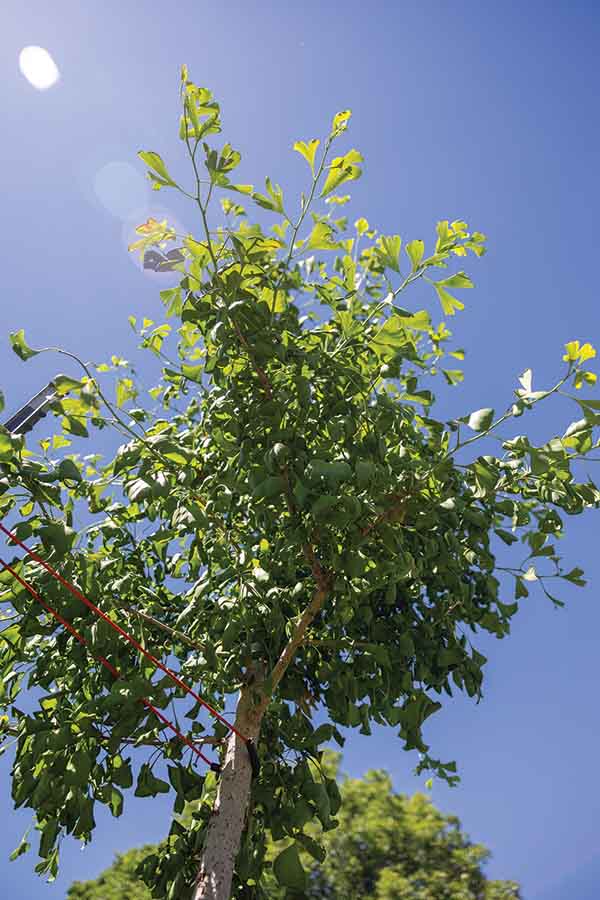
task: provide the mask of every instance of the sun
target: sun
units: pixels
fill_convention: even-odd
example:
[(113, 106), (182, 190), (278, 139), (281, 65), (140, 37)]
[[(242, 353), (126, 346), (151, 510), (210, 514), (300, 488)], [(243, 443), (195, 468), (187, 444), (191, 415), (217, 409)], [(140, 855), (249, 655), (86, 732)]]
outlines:
[(49, 52), (44, 48), (37, 46), (27, 46), (20, 51), (19, 58), (19, 67), (22, 74), (32, 86), (40, 90), (45, 90), (51, 87), (58, 81), (60, 74), (57, 66)]

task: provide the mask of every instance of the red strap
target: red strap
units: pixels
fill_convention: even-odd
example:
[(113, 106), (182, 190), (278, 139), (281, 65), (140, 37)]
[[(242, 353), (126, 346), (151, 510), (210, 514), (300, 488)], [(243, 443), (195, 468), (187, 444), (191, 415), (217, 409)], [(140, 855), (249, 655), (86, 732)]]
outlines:
[(170, 677), (172, 681), (208, 710), (209, 712), (242, 740), (247, 743), (247, 739), (216, 710), (192, 689), (187, 686), (169, 667), (164, 664), (143, 647), (139, 642), (114, 622), (100, 609), (49, 564), (20, 540), (0, 522), (0, 530), (6, 534), (11, 540), (26, 551), (30, 557), (40, 564), (75, 596), (106, 622), (158, 668)]
[[(10, 565), (0, 558), (0, 564), (3, 570), (8, 570), (13, 576), (44, 608), (48, 612), (74, 636), (81, 644), (89, 649), (88, 641), (61, 615), (42, 599), (38, 592), (13, 569)], [(200, 758), (213, 768), (215, 766), (192, 742), (189, 738), (182, 734), (171, 721), (146, 698), (141, 698), (141, 702), (149, 709), (167, 726)], [(99, 662), (117, 679), (121, 677), (121, 673), (103, 656), (90, 654)]]

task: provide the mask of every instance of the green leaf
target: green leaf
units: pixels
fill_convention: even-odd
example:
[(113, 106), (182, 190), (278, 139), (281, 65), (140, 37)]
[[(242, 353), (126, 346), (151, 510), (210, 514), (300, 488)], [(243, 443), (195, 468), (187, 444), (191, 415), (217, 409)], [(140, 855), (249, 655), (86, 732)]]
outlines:
[(388, 237), (384, 236), (380, 237), (377, 243), (376, 251), (379, 258), (383, 265), (397, 272), (400, 272), (399, 260), (401, 249), (401, 237), (398, 235)]
[(494, 416), (494, 410), (491, 408), (482, 408), (470, 414), (467, 421), (468, 426), (473, 430), (477, 432), (487, 431), (493, 422)]
[(326, 250), (335, 250), (341, 245), (333, 239), (334, 230), (331, 226), (324, 222), (318, 222), (315, 225), (308, 239), (305, 249)]
[(328, 173), (323, 187), (320, 196), (325, 197), (346, 181), (358, 179), (363, 174), (358, 164), (362, 162), (362, 155), (354, 149), (349, 151), (346, 155), (334, 158), (328, 168)]
[(26, 361), (39, 353), (40, 351), (30, 348), (26, 343), (24, 329), (21, 329), (17, 331), (10, 333), (9, 337), (12, 349), (22, 360)]
[(295, 837), (296, 841), (302, 845), (303, 849), (311, 855), (317, 862), (324, 862), (326, 856), (326, 852), (323, 846), (321, 845), (310, 836), (299, 832)]
[(76, 537), (76, 532), (62, 521), (55, 521), (41, 527), (38, 533), (44, 545), (47, 549), (54, 549), (59, 556), (64, 556), (71, 548)]
[(148, 167), (158, 174), (165, 185), (177, 187), (176, 183), (171, 177), (160, 155), (151, 151), (139, 151), (138, 154), (141, 160), (145, 162)]
[(502, 541), (509, 546), (518, 541), (518, 537), (514, 534), (510, 533), (503, 529), (497, 528), (495, 531), (496, 535), (501, 538)]
[(152, 487), (150, 483), (142, 478), (137, 478), (128, 485), (127, 490), (127, 494), (131, 502), (137, 502), (142, 499), (149, 497), (152, 493)]
[(0, 390), (0, 412), (4, 411), (5, 405), (5, 398), (4, 394), (2, 390)]
[(138, 780), (135, 792), (135, 796), (140, 797), (155, 796), (160, 793), (169, 793), (170, 788), (168, 783), (154, 776), (148, 764), (144, 763), (141, 767), (138, 776)]
[(202, 364), (196, 365), (192, 365), (183, 363), (181, 367), (182, 374), (188, 379), (197, 383), (202, 383), (202, 376), (204, 372), (204, 367)]
[(11, 854), (10, 854), (9, 858), (12, 862), (29, 851), (31, 846), (27, 839), (30, 829), (28, 828), (24, 835), (19, 844)]
[(394, 316), (386, 320), (384, 324), (372, 339), (371, 344), (376, 354), (381, 357), (386, 357), (395, 356), (398, 351), (412, 347), (412, 340), (407, 331), (404, 324), (404, 319), (398, 316)]
[(122, 814), (123, 808), (123, 795), (116, 788), (112, 787), (110, 795), (110, 806), (111, 812), (114, 817), (118, 817)]
[(342, 132), (346, 130), (352, 114), (350, 109), (338, 112), (333, 118), (332, 123), (331, 134), (335, 137), (339, 136)]
[(268, 177), (265, 180), (267, 191), (269, 196), (255, 192), (251, 196), (257, 204), (263, 208), (282, 214), (284, 213), (282, 188), (278, 185), (273, 185)]
[(322, 517), (326, 515), (336, 506), (338, 500), (337, 496), (326, 494), (319, 497), (313, 504), (311, 508), (312, 515), (316, 518)]
[(234, 184), (230, 183), (230, 184), (222, 186), (229, 189), (248, 196), (252, 195), (254, 188), (253, 184)]
[(63, 374), (59, 374), (52, 379), (52, 382), (58, 394), (65, 395), (70, 391), (75, 390), (80, 390), (84, 387), (84, 383), (82, 381)]
[(456, 310), (464, 310), (464, 304), (452, 295), (439, 283), (434, 283), (438, 298), (442, 307), (444, 314), (449, 316), (454, 315)]
[(420, 310), (412, 315), (406, 315), (402, 314), (400, 317), (403, 325), (418, 331), (428, 331), (431, 327), (431, 319), (429, 313), (425, 310)]
[(518, 599), (529, 596), (529, 592), (523, 580), (520, 576), (516, 576), (515, 583), (515, 599), (519, 600)]
[(66, 458), (60, 461), (58, 468), (58, 475), (61, 480), (73, 480), (77, 482), (81, 482), (82, 478), (80, 469), (72, 459)]
[(9, 433), (2, 429), (0, 432), (0, 460), (7, 460), (11, 458), (15, 451), (11, 437)]
[(581, 577), (584, 573), (582, 569), (576, 567), (566, 574), (561, 577), (578, 586), (586, 586), (586, 581)]
[(265, 479), (256, 486), (253, 491), (253, 497), (258, 498), (270, 499), (280, 494), (285, 490), (286, 482), (283, 476), (277, 475), (273, 476), (270, 476)]
[(442, 371), (445, 378), (448, 384), (453, 386), (463, 382), (464, 380), (464, 371), (455, 369), (451, 370), (443, 369)]
[(356, 463), (355, 470), (358, 485), (360, 490), (366, 489), (374, 478), (376, 474), (376, 467), (373, 461), (369, 460), (360, 460)]
[(293, 145), (293, 149), (301, 154), (306, 159), (310, 166), (314, 175), (315, 156), (320, 143), (319, 139), (314, 139), (307, 143), (303, 141), (298, 141)]
[(283, 887), (298, 891), (305, 891), (307, 884), (307, 876), (303, 868), (301, 863), (297, 845), (294, 843), (282, 851), (275, 859), (273, 863), (273, 872), (279, 884)]
[(424, 241), (416, 239), (410, 242), (406, 245), (405, 250), (411, 262), (413, 273), (419, 266), (424, 254)]
[(470, 278), (462, 271), (436, 283), (448, 288), (457, 289), (473, 288), (474, 286)]

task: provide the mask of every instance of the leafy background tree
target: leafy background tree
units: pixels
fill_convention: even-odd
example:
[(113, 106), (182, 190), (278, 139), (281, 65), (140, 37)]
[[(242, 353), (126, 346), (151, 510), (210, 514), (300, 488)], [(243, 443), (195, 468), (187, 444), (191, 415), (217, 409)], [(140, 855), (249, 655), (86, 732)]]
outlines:
[[(338, 829), (320, 834), (318, 828), (313, 829), (312, 836), (321, 838), (326, 855), (322, 864), (308, 858), (306, 862), (311, 872), (307, 897), (325, 900), (374, 898), (384, 900), (519, 900), (519, 891), (515, 882), (488, 880), (481, 870), (490, 854), (481, 844), (473, 844), (463, 832), (458, 818), (440, 813), (425, 794), (418, 793), (410, 797), (393, 792), (390, 776), (382, 771), (371, 771), (362, 779), (344, 779), (340, 787), (342, 805)], [(150, 900), (151, 895), (136, 873), (145, 856), (152, 852), (151, 846), (120, 854), (114, 864), (96, 880), (74, 883), (68, 891), (68, 900)], [(267, 872), (264, 878), (268, 896), (274, 898), (284, 895), (272, 873)], [(330, 757), (327, 770), (334, 775), (337, 771), (337, 761)], [(270, 855), (276, 857), (277, 849), (271, 848)]]
[[(174, 791), (176, 814), (194, 797), (203, 801), (186, 828), (175, 818), (168, 841), (144, 865), (144, 876), (158, 896), (228, 897), (260, 882), (268, 839), (294, 839), (272, 863), (280, 886), (302, 892), (309, 882), (299, 853), (323, 854), (304, 829), (317, 818), (325, 831), (335, 828), (341, 799), (335, 781), (319, 766), (320, 748), (329, 739), (344, 743), (337, 726), (358, 727), (369, 735), (372, 723), (397, 726), (405, 748), (420, 751), (419, 767), (454, 784), (457, 764), (431, 757), (421, 726), (455, 690), (480, 698), (485, 660), (464, 630), (503, 636), (533, 582), (558, 606), (554, 583), (583, 584), (581, 569), (564, 567), (555, 542), (563, 535), (563, 518), (596, 506), (600, 495), (590, 478), (580, 478), (580, 463), (597, 448), (598, 400), (575, 395), (580, 418), (538, 444), (504, 428), (553, 396), (595, 385), (594, 347), (577, 339), (566, 343), (561, 375), (547, 388), (534, 385), (531, 369), (524, 371), (504, 412), (485, 407), (447, 422), (433, 417), (432, 378), (460, 385), (462, 350), (452, 346), (446, 320), (465, 307), (455, 294), (474, 285), (456, 262), (485, 252), (485, 236), (460, 219), (438, 221), (434, 244), (379, 233), (362, 217), (350, 227), (341, 190), (361, 176), (362, 156), (355, 148), (332, 152), (346, 136), (350, 111), (335, 114), (328, 137), (295, 143), (311, 174), (296, 215), (279, 185), (266, 178), (264, 193), (232, 179), (242, 155), (221, 140), (221, 109), (209, 90), (192, 82), (182, 67), (180, 135), (193, 171), (192, 187), (180, 185), (156, 151), (140, 151), (155, 190), (176, 190), (196, 205), (200, 234), (180, 234), (166, 221), (148, 218), (131, 248), (181, 273), (180, 285), (160, 293), (170, 322), (130, 321), (161, 366), (158, 384), (148, 392), (161, 409), (145, 407), (132, 370), (116, 357), (116, 404), (109, 401), (91, 367), (63, 348), (31, 349), (21, 329), (10, 335), (15, 352), (24, 360), (52, 351), (78, 363), (85, 375), (56, 377), (61, 433), (44, 442), (37, 458), (6, 432), (0, 446), (6, 478), (3, 511), (19, 510), (18, 537), (34, 539), (67, 576), (97, 600), (113, 597), (111, 612), (163, 656), (178, 658), (183, 676), (200, 684), (212, 705), (221, 705), (239, 688), (234, 735), (217, 723), (209, 740), (222, 742), (220, 778), (199, 776), (177, 740), (157, 746), (160, 729), (141, 699), (166, 709), (178, 693), (104, 623), (62, 597), (54, 581), (28, 560), (13, 563), (91, 642), (92, 652), (126, 675), (117, 681), (85, 663), (87, 651), (38, 609), (8, 571), (1, 575), (11, 616), (3, 647), (8, 734), (17, 738), (12, 798), (36, 813), (41, 873), (57, 874), (60, 839), (67, 834), (91, 841), (96, 804), (105, 803), (117, 817), (134, 782), (139, 798)], [(91, 427), (114, 427), (129, 439), (109, 462), (69, 453), (58, 459), (49, 456)], [(417, 281), (430, 285), (436, 312), (404, 305)], [(45, 692), (33, 714), (13, 705), (25, 685)], [(243, 734), (257, 743), (264, 764), (254, 780)], [(239, 200), (274, 215), (270, 237)], [(198, 702), (184, 713), (197, 740), (205, 729)], [(500, 599), (500, 571), (514, 578), (514, 602)], [(130, 744), (150, 749), (144, 763), (124, 755)], [(220, 221), (210, 223), (211, 201), (222, 191)], [(524, 560), (502, 550), (521, 542)], [(171, 241), (178, 244), (176, 256), (160, 257)], [(316, 727), (316, 709), (326, 710), (326, 721)], [(141, 522), (152, 530), (140, 540)]]

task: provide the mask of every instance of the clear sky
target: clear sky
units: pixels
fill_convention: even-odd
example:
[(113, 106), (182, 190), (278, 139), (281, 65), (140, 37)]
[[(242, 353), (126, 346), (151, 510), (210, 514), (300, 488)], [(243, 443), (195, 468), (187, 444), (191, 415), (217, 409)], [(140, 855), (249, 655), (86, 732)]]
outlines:
[[(4, 0), (0, 38), (1, 177), (3, 206), (0, 335), (23, 326), (32, 345), (60, 344), (98, 362), (115, 353), (135, 360), (135, 342), (126, 316), (160, 316), (157, 278), (144, 276), (125, 253), (131, 222), (163, 208), (193, 231), (193, 215), (164, 192), (152, 198), (129, 165), (144, 173), (135, 151), (149, 148), (177, 161), (177, 94), (180, 63), (186, 62), (195, 81), (211, 87), (223, 105), (226, 138), (245, 155), (240, 180), (258, 183), (268, 173), (291, 196), (303, 188), (304, 163), (291, 149), (292, 141), (322, 135), (337, 109), (353, 108), (350, 140), (366, 157), (365, 175), (353, 188), (352, 216), (365, 216), (382, 231), (431, 240), (436, 220), (462, 218), (489, 236), (489, 255), (468, 267), (477, 285), (451, 326), (467, 352), (465, 385), (443, 398), (444, 407), (457, 416), (483, 406), (505, 407), (521, 371), (532, 366), (537, 387), (546, 386), (560, 369), (563, 343), (574, 338), (600, 344), (597, 280), (600, 6), (593, 2), (406, 2), (399, 0), (211, 3), (48, 2)], [(523, 602), (509, 639), (478, 642), (490, 660), (483, 703), (451, 701), (425, 732), (437, 756), (458, 761), (463, 783), (452, 791), (434, 784), (433, 801), (460, 816), (467, 831), (494, 851), (489, 874), (522, 881), (525, 900), (593, 900), (600, 882), (598, 653), (600, 617), (599, 514), (572, 520), (563, 548), (570, 561), (585, 568), (589, 586), (560, 591), (567, 608), (557, 612), (535, 591)], [(168, 828), (168, 803), (135, 800), (120, 821), (101, 816), (93, 845), (81, 852), (74, 842), (64, 847), (62, 876), (50, 887), (31, 874), (33, 855), (9, 864), (7, 858), (27, 824), (28, 814), (11, 812), (6, 760), (0, 760), (0, 868), (5, 894), (15, 900), (64, 897), (71, 879), (91, 877), (110, 863), (114, 851), (161, 837)], [(343, 767), (355, 776), (372, 767), (388, 767), (400, 791), (424, 786), (410, 774), (415, 763), (391, 730), (349, 739)], [(41, 357), (23, 365), (4, 341), (0, 346), (1, 382), (10, 412), (65, 365)], [(34, 89), (18, 71), (19, 51), (32, 43), (49, 49), (61, 72), (60, 82), (45, 92)], [(539, 438), (563, 429), (575, 415), (559, 404), (541, 410), (527, 424)]]

